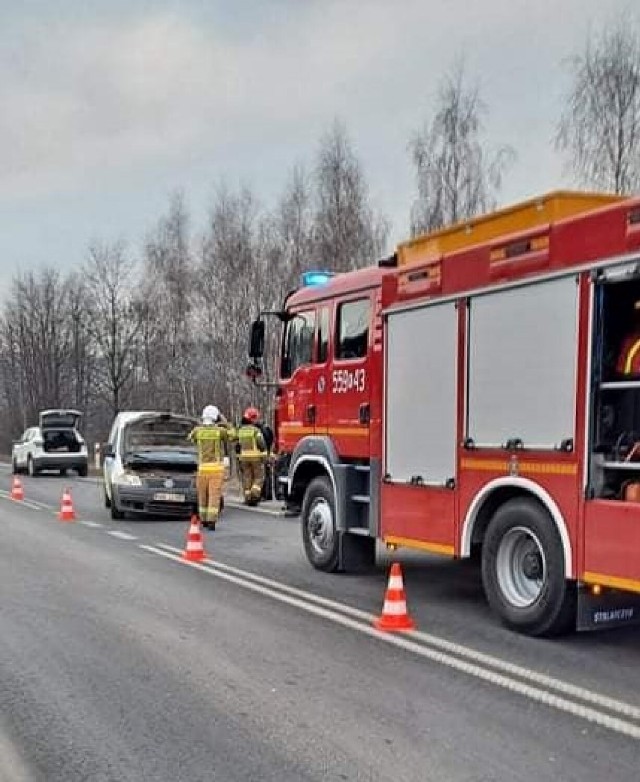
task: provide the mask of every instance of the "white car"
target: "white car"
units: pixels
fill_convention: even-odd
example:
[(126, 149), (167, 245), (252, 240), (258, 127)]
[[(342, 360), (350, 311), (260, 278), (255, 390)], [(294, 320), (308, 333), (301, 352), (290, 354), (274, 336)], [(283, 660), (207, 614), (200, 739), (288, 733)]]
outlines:
[(86, 476), (88, 472), (88, 453), (85, 441), (78, 431), (78, 427), (82, 414), (76, 410), (58, 409), (42, 411), (39, 415), (39, 426), (28, 428), (19, 440), (13, 443), (12, 452), (12, 468), (14, 473), (26, 472), (33, 477), (44, 470), (55, 470), (64, 475), (68, 469), (73, 469), (81, 476)]
[(188, 439), (189, 433), (199, 421), (192, 417), (157, 411), (136, 412), (128, 411), (117, 414), (113, 423), (108, 442), (103, 449), (104, 502), (113, 519), (123, 519), (126, 513), (135, 516), (188, 516), (197, 510), (196, 478), (197, 454), (195, 446)]

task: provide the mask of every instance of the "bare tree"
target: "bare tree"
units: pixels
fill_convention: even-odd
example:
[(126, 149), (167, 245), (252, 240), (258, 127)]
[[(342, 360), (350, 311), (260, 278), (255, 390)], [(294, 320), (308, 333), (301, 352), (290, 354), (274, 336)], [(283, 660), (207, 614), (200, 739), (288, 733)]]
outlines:
[(486, 108), (480, 97), (479, 88), (467, 83), (463, 64), (459, 63), (442, 79), (433, 116), (410, 142), (409, 148), (415, 168), (418, 194), (411, 211), (411, 235), (428, 231), (472, 217), (495, 207), (495, 197), (500, 188), (503, 175), (515, 153), (506, 145), (491, 153), (483, 139), (482, 121)]
[(622, 16), (595, 35), (589, 35), (583, 52), (569, 60), (573, 80), (558, 127), (556, 145), (567, 157), (569, 171), (583, 184), (619, 193), (627, 193), (640, 187), (640, 30), (630, 17)]
[(7, 329), (7, 345), (12, 352), (12, 358), (21, 377), (20, 397), (24, 416), (31, 420), (42, 407), (59, 406), (66, 396), (67, 363), (70, 347), (66, 308), (67, 296), (67, 287), (56, 270), (44, 268), (39, 273), (29, 272), (18, 276), (13, 280), (11, 300), (5, 306), (5, 322)]
[(315, 178), (314, 253), (316, 263), (329, 270), (344, 271), (373, 263), (383, 254), (388, 234), (388, 224), (385, 218), (375, 213), (369, 203), (368, 189), (362, 165), (355, 154), (343, 123), (336, 120), (330, 131), (322, 138), (316, 162)]
[(81, 275), (73, 272), (66, 281), (67, 292), (66, 305), (67, 319), (66, 326), (68, 333), (69, 354), (68, 369), (68, 398), (73, 405), (84, 412), (89, 406), (93, 387), (95, 354), (90, 325), (91, 315), (87, 294), (86, 286)]
[(11, 298), (5, 303), (0, 324), (0, 369), (2, 377), (3, 408), (11, 430), (14, 434), (36, 420), (37, 412), (47, 407), (74, 406), (84, 410), (88, 407), (91, 387), (92, 355), (88, 325), (88, 316), (83, 285), (78, 275), (73, 274), (63, 278), (56, 269), (44, 268), (37, 272), (29, 272), (16, 276), (13, 281)]
[(313, 183), (303, 165), (295, 165), (269, 226), (265, 228), (264, 244), (271, 248), (272, 258), (270, 264), (276, 269), (281, 295), (299, 285), (300, 274), (313, 262), (314, 240)]
[(100, 381), (98, 385), (103, 399), (109, 403), (112, 414), (118, 413), (126, 399), (127, 391), (141, 365), (139, 353), (139, 337), (145, 316), (146, 304), (136, 296), (137, 283), (135, 263), (126, 255), (123, 246), (118, 243), (112, 245), (95, 243), (89, 249), (89, 257), (84, 270), (84, 274), (91, 317), (90, 326), (96, 349), (96, 368)]
[(251, 394), (251, 388), (245, 375), (248, 326), (251, 315), (261, 307), (263, 282), (258, 254), (259, 208), (255, 198), (247, 187), (235, 194), (223, 186), (218, 189), (211, 213), (209, 227), (202, 246), (202, 256), (197, 273), (198, 289), (202, 304), (200, 331), (206, 335), (202, 349), (203, 357), (201, 386), (206, 390), (208, 402), (212, 399), (230, 415), (236, 416)]
[(144, 296), (149, 305), (146, 309), (148, 316), (143, 328), (143, 347), (146, 372), (146, 392), (159, 406), (193, 412), (194, 404), (193, 397), (191, 347), (194, 337), (194, 330), (191, 324), (194, 292), (193, 277), (193, 260), (191, 256), (188, 217), (182, 196), (178, 194), (172, 198), (168, 215), (160, 219), (156, 230), (146, 243), (144, 266)]

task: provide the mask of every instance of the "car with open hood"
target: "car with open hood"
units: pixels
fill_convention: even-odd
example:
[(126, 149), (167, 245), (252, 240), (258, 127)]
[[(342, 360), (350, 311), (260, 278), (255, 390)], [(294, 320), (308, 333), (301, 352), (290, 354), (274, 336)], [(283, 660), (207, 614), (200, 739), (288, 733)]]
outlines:
[(54, 470), (64, 475), (68, 469), (73, 469), (81, 476), (86, 476), (88, 472), (88, 453), (85, 441), (79, 431), (79, 427), (82, 413), (73, 409), (50, 409), (39, 412), (39, 425), (25, 430), (19, 440), (14, 441), (12, 448), (12, 467), (14, 473), (26, 472), (33, 477), (43, 471)]
[(187, 436), (198, 423), (196, 418), (167, 412), (147, 411), (133, 412), (120, 412), (114, 420), (108, 441), (103, 450), (104, 501), (113, 519), (123, 519), (125, 515), (188, 516), (197, 508), (196, 478), (197, 468), (197, 449)]

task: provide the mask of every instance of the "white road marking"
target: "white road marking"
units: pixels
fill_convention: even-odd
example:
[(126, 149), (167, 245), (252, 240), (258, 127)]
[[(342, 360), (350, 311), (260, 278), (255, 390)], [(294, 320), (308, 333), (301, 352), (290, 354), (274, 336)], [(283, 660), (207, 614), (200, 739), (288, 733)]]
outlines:
[[(180, 558), (180, 549), (159, 543), (163, 548), (141, 545), (142, 549), (193, 567), (243, 587), (343, 625), (489, 682), (625, 735), (640, 739), (640, 726), (633, 724), (517, 680), (504, 675), (510, 675), (593, 705), (634, 720), (640, 720), (640, 709), (632, 705), (540, 673), (433, 635), (415, 631), (399, 636), (382, 634), (368, 625), (377, 617), (372, 614), (352, 607), (225, 564), (207, 560), (203, 563), (186, 562)], [(35, 510), (56, 511), (51, 505), (23, 500), (18, 503)], [(118, 530), (111, 530), (106, 533), (121, 540), (136, 541), (137, 537)], [(81, 521), (86, 527), (99, 528), (105, 526), (97, 522)], [(0, 498), (11, 500), (10, 493), (0, 489)], [(280, 513), (262, 508), (260, 512), (276, 515)], [(241, 504), (229, 503), (230, 506), (246, 509)], [(496, 671), (487, 670), (474, 663), (479, 663)], [(434, 648), (415, 643), (413, 639)]]
[(252, 512), (275, 516), (283, 516), (283, 511), (279, 510), (275, 510), (270, 508), (258, 506), (252, 507), (246, 505), (241, 501), (225, 499), (225, 507), (227, 507), (242, 510), (248, 512)]
[[(416, 630), (406, 634), (445, 652), (457, 655), (500, 671), (526, 680), (569, 696), (577, 698), (633, 719), (640, 720), (640, 709), (628, 703), (614, 699), (527, 668), (439, 637)], [(206, 560), (210, 566), (253, 581), (309, 601), (333, 610), (339, 611), (362, 621), (371, 622), (378, 617), (367, 612), (333, 600), (325, 598), (265, 577), (216, 561)], [(157, 544), (162, 548), (180, 554), (180, 549), (163, 544)]]
[(0, 490), (0, 498), (6, 499), (34, 510), (51, 510), (53, 509), (49, 506), (40, 502), (31, 500), (12, 500), (10, 492), (4, 490)]
[(137, 540), (137, 537), (125, 532), (114, 530), (110, 530), (106, 533), (111, 536), (122, 540), (131, 541)]
[[(201, 571), (360, 632), (423, 657), (447, 666), (577, 717), (635, 739), (640, 739), (640, 725), (562, 696), (571, 696), (631, 719), (640, 720), (640, 710), (634, 706), (510, 663), (428, 634), (413, 632), (396, 635), (380, 633), (371, 626), (374, 615), (311, 594), (207, 559), (204, 563), (186, 562), (179, 557), (179, 549), (166, 546), (162, 548), (140, 545), (142, 549), (180, 563), (189, 565)], [(523, 678), (540, 686), (535, 686), (511, 677), (507, 673)], [(478, 662), (500, 670), (492, 670), (479, 666)], [(558, 696), (553, 690), (563, 693)]]

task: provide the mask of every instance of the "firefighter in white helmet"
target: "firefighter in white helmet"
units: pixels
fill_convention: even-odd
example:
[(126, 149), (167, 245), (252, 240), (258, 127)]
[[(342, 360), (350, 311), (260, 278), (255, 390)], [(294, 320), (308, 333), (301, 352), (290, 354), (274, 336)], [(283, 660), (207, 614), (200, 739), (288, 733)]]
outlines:
[(232, 432), (229, 424), (216, 406), (208, 405), (202, 410), (202, 424), (194, 428), (188, 437), (197, 444), (198, 452), (197, 493), (198, 497), (198, 513), (202, 523), (205, 528), (215, 529), (223, 501), (223, 486), (225, 474), (225, 468), (224, 459), (228, 443), (232, 436)]

